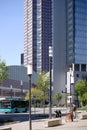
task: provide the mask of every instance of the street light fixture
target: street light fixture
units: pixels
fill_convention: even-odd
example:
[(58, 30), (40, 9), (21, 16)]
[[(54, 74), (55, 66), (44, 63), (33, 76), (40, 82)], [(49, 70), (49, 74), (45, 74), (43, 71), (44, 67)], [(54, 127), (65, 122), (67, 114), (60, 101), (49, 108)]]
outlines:
[(22, 79), (20, 83), (21, 85), (21, 98), (23, 98), (23, 83)]
[(32, 130), (32, 125), (31, 122), (32, 124), (31, 119), (31, 82), (32, 70), (32, 64), (29, 64), (27, 68), (27, 73), (29, 77), (29, 130)]
[(49, 118), (52, 118), (52, 46), (49, 46), (49, 65), (50, 79), (50, 83), (49, 96)]

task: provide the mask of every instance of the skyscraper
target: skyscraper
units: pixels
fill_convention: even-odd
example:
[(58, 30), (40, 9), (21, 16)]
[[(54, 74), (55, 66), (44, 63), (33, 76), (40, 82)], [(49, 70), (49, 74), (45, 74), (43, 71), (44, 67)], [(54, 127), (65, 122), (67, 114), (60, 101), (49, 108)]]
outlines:
[(26, 65), (31, 63), (33, 66), (33, 70), (38, 73), (42, 72), (43, 71), (49, 71), (49, 46), (52, 46), (52, 0), (24, 0), (24, 63), (25, 67)]
[(53, 70), (53, 95), (54, 95), (59, 92), (60, 93), (63, 91), (61, 90), (65, 91), (66, 77), (66, 0), (54, 0), (53, 3), (53, 33), (54, 31), (53, 36), (53, 50), (54, 48), (53, 53), (54, 53), (53, 56), (54, 56), (53, 59), (54, 57)]
[[(86, 44), (87, 38), (87, 0), (67, 0), (67, 13), (66, 11), (67, 17), (67, 64), (73, 64), (71, 63), (78, 64), (79, 64), (78, 67), (80, 64), (84, 64), (84, 68), (86, 71), (87, 57), (87, 42)], [(77, 65), (76, 66), (76, 68), (78, 68)]]
[[(72, 76), (74, 80), (73, 87), (72, 87), (74, 91), (74, 87), (75, 83), (79, 78), (83, 78), (87, 79), (87, 0), (24, 0), (24, 64), (26, 65), (32, 62), (34, 71), (39, 72), (44, 71), (48, 71), (49, 69), (49, 55), (48, 57), (49, 46), (53, 45), (53, 60), (54, 58), (53, 67), (53, 92), (54, 94), (58, 92), (65, 91), (65, 86), (70, 87), (70, 82), (71, 82), (69, 69), (71, 68), (73, 74)], [(69, 75), (68, 77), (68, 73), (69, 71)]]
[[(54, 34), (53, 38), (54, 40), (53, 44), (54, 46), (54, 93), (58, 92), (57, 91), (61, 92), (62, 90), (65, 91), (65, 86), (70, 86), (71, 80), (69, 69), (71, 68), (72, 72), (72, 77), (74, 80), (72, 89), (74, 90), (74, 86), (76, 81), (80, 78), (81, 79), (87, 79), (87, 0), (54, 0), (53, 4), (54, 14), (53, 12), (54, 19), (53, 24), (54, 22), (54, 28), (53, 26)], [(68, 73), (69, 71), (69, 75), (68, 77)]]

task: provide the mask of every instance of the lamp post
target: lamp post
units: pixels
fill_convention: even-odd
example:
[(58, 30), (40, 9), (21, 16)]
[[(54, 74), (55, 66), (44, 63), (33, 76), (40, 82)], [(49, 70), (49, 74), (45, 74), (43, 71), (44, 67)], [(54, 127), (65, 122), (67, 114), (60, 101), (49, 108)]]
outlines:
[(67, 108), (67, 93), (68, 95), (67, 90), (67, 85), (65, 85), (65, 91), (62, 90), (62, 93), (65, 93), (65, 104)]
[(21, 98), (23, 98), (23, 83), (22, 79), (20, 83), (21, 85)]
[(66, 109), (67, 107), (67, 85), (65, 85), (65, 99)]
[(72, 103), (72, 96), (71, 87), (71, 83), (72, 71), (70, 67), (70, 107), (71, 119), (72, 123), (73, 121), (73, 116)]
[(10, 85), (10, 88), (11, 92), (10, 93), (12, 99), (12, 85)]
[(50, 79), (50, 83), (49, 96), (49, 118), (52, 118), (52, 46), (49, 46), (49, 65)]
[(31, 117), (31, 82), (32, 70), (32, 64), (29, 64), (27, 68), (27, 73), (29, 77), (29, 130), (32, 130), (32, 126)]

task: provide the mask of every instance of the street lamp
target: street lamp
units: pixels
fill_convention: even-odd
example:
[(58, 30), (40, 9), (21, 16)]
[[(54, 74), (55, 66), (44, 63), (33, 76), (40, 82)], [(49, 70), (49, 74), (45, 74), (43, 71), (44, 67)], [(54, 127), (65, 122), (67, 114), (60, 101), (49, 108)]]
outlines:
[(72, 75), (72, 71), (70, 67), (70, 109), (71, 117), (71, 121), (73, 121), (73, 116), (72, 103), (72, 94), (71, 90), (72, 80), (71, 81)]
[(49, 96), (49, 118), (52, 118), (52, 46), (49, 46), (49, 65), (50, 79), (50, 83)]
[(10, 93), (12, 99), (12, 85), (10, 85), (10, 88), (11, 92)]
[(22, 79), (20, 83), (21, 85), (21, 98), (23, 98), (23, 83)]
[(67, 108), (67, 93), (68, 95), (67, 90), (67, 85), (65, 85), (65, 91), (62, 90), (62, 93), (65, 93), (65, 104)]
[(67, 85), (65, 85), (65, 102), (67, 108)]
[(32, 64), (29, 64), (27, 68), (27, 73), (29, 77), (29, 130), (32, 130), (32, 127), (31, 122), (32, 124), (31, 119), (31, 82), (32, 70)]

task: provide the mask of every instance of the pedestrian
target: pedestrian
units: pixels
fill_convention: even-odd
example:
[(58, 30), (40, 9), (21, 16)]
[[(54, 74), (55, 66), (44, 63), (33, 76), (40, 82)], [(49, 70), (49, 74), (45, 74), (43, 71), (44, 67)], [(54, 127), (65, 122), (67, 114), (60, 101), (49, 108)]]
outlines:
[(73, 117), (76, 118), (76, 111), (77, 109), (75, 104), (73, 104), (73, 110), (72, 108), (73, 112)]

